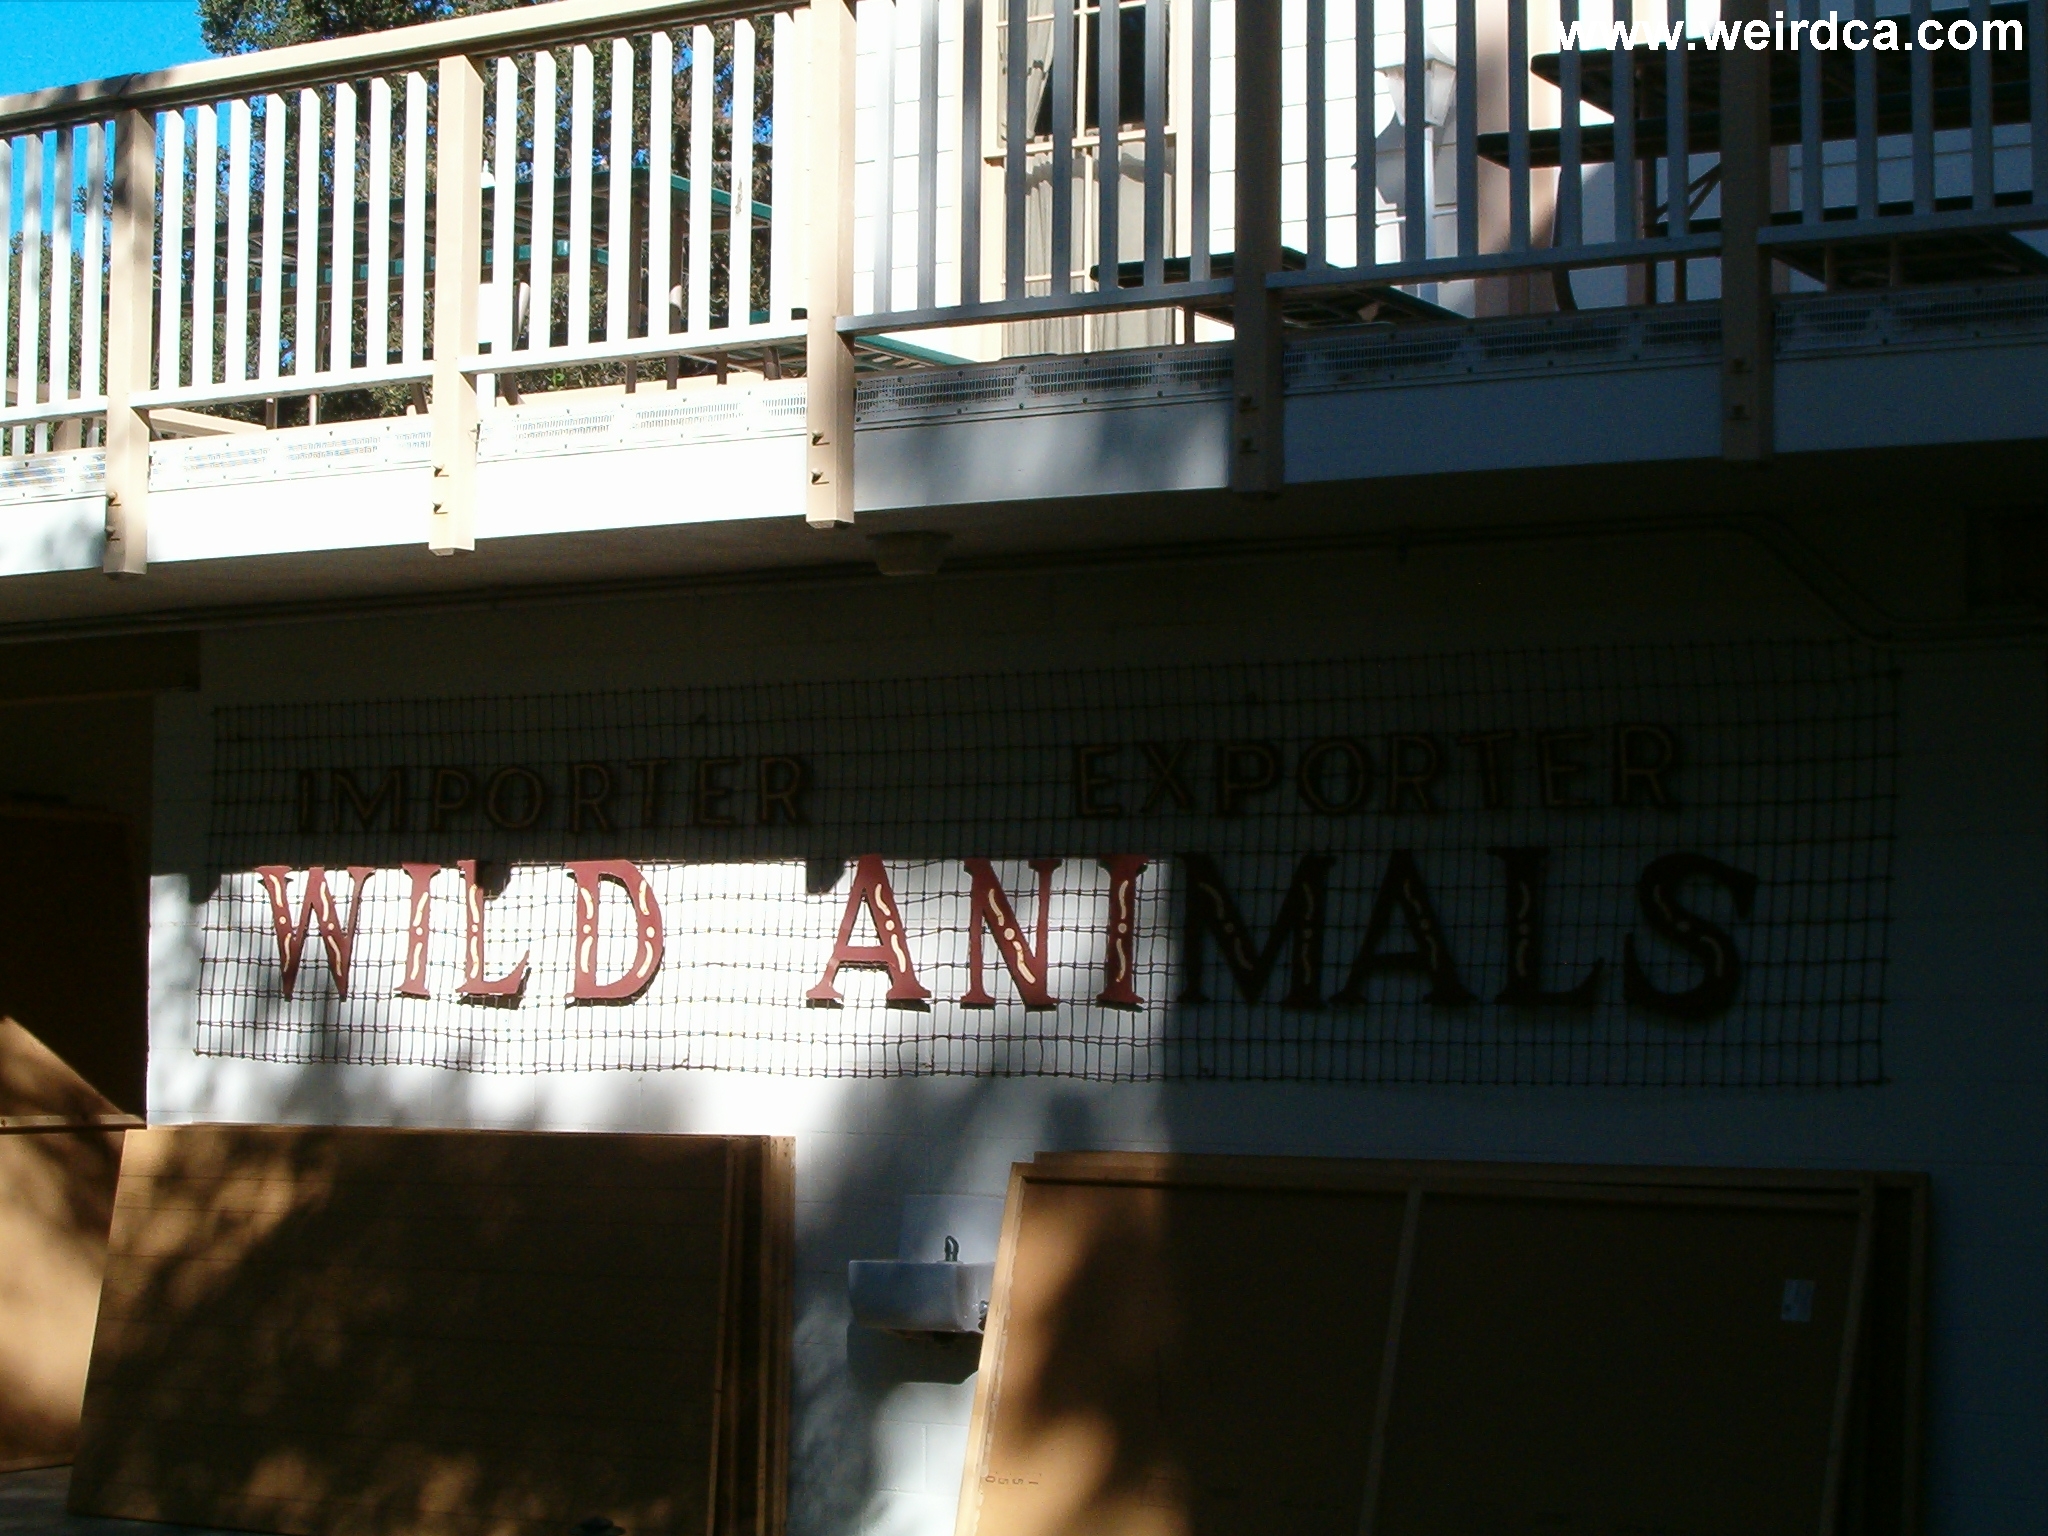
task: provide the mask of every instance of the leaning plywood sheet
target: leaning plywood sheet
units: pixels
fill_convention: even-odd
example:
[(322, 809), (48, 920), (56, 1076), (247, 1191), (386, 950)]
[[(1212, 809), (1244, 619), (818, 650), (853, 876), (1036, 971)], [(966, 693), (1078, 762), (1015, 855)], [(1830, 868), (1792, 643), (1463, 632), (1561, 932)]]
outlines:
[(96, 1126), (141, 1126), (140, 1118), (125, 1113), (33, 1033), (11, 1018), (0, 1017), (0, 1130)]
[(187, 1127), (132, 1133), (124, 1160), (71, 1504), (75, 1511), (317, 1536), (406, 1532), (460, 1536), (554, 1535), (596, 1514), (640, 1536), (743, 1529), (719, 1503), (718, 1485), (763, 1477), (759, 1443), (735, 1469), (731, 1436), (718, 1434), (724, 1373), (761, 1368), (733, 1347), (735, 1297), (760, 1285), (737, 1238), (767, 1160), (759, 1144), (742, 1138)]
[(957, 1522), (961, 1535), (1246, 1536), (1282, 1528), (1302, 1536), (1418, 1536), (1455, 1530), (1743, 1531), (1750, 1536), (1827, 1536), (1912, 1530), (1924, 1183), (1910, 1177), (1065, 1154), (1014, 1169)]
[(0, 1132), (0, 1472), (70, 1462), (76, 1445), (122, 1139), (119, 1131), (38, 1129)]

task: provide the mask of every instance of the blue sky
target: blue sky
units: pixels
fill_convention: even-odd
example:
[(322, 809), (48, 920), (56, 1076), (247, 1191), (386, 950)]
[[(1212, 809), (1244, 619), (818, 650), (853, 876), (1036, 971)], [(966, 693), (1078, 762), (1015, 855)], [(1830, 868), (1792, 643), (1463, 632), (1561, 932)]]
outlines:
[(201, 42), (194, 0), (0, 0), (0, 96), (162, 67), (209, 57)]

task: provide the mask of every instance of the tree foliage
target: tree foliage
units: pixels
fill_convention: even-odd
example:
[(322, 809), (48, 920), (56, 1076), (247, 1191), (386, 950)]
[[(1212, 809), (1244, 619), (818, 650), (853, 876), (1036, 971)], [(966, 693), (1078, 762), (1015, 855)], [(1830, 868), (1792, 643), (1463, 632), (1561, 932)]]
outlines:
[(197, 0), (203, 42), (215, 55), (242, 54), (287, 45), (381, 31), (453, 17), (516, 8), (537, 0)]

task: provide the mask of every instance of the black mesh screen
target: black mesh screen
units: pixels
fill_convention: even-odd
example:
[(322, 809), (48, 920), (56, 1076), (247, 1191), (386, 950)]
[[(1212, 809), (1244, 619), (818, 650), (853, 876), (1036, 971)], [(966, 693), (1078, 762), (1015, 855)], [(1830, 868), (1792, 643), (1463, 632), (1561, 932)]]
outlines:
[[(218, 879), (204, 911), (199, 1050), (283, 1062), (414, 1063), (492, 1072), (706, 1068), (803, 1075), (987, 1074), (1440, 1083), (1834, 1086), (1878, 1082), (1896, 761), (1895, 677), (1883, 656), (1858, 646), (1786, 643), (1518, 652), (520, 697), (246, 706), (217, 710), (212, 847)], [(579, 860), (630, 860), (645, 877), (665, 940), (659, 971), (631, 1001), (574, 1002)], [(887, 969), (842, 968), (837, 1007), (806, 1003), (833, 952), (862, 856), (883, 861), (919, 997), (891, 1000)], [(1018, 922), (1040, 1008), (984, 936), (985, 1007), (970, 1007), (970, 859), (987, 859)], [(314, 914), (287, 999), (273, 902), (257, 867), (281, 867), (288, 929), (307, 911), (308, 869), (324, 867), (337, 933), (357, 903), (344, 997)], [(592, 880), (599, 901), (587, 975), (612, 983), (640, 957), (625, 883)], [(487, 981), (528, 965), (517, 997), (466, 997), (465, 859), (478, 861)], [(1127, 988), (1112, 998), (1112, 860), (1138, 856)], [(1042, 951), (1034, 860), (1055, 860)], [(422, 951), (410, 864), (428, 864)], [(851, 942), (879, 942), (863, 906)]]

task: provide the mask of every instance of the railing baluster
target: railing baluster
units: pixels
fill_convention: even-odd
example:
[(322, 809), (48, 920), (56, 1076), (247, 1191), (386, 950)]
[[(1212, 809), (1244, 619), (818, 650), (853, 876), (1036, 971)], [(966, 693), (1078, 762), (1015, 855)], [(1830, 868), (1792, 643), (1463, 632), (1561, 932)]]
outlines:
[[(500, 58), (495, 62), (493, 116), (494, 125), (491, 247), (492, 311), (483, 329), (495, 357), (510, 351), (517, 344), (517, 298), (516, 259), (517, 175), (520, 143), (517, 64), (510, 58)], [(495, 378), (490, 391), (480, 382), (479, 399), (487, 405), (495, 388)]]
[(981, 179), (984, 0), (961, 0), (961, 117), (959, 143), (960, 169), (960, 267), (959, 302), (965, 306), (980, 302), (982, 189)]
[[(1026, 243), (1027, 173), (1028, 0), (1007, 0), (1007, 33), (1004, 196), (1005, 206), (1005, 299), (1023, 298), (1026, 291)], [(1198, 17), (1207, 12), (1198, 0)]]
[(688, 307), (686, 329), (693, 334), (701, 334), (710, 327), (713, 229), (712, 181), (714, 168), (712, 136), (715, 83), (713, 37), (709, 26), (693, 28), (690, 116), (690, 166)]
[(1150, 290), (1163, 286), (1166, 237), (1166, 192), (1167, 42), (1168, 14), (1166, 0), (1144, 0), (1145, 81), (1144, 194), (1144, 252), (1143, 285)]
[(156, 115), (148, 110), (122, 106), (114, 114), (108, 280), (105, 448), (106, 535), (101, 567), (109, 575), (139, 575), (147, 570), (150, 431), (148, 413), (134, 406), (134, 396), (147, 390), (150, 378), (150, 345), (153, 274), (153, 196), (158, 168)]
[[(272, 93), (265, 97), (263, 184), (263, 224), (261, 246), (261, 284), (259, 294), (259, 379), (270, 380), (278, 377), (281, 349), (281, 307), (287, 143), (287, 105), (283, 95)], [(175, 131), (168, 142), (176, 142)]]
[[(670, 309), (673, 190), (672, 186), (674, 57), (672, 36), (664, 29), (652, 34), (650, 49), (649, 107), (648, 306), (647, 333), (651, 339), (665, 337), (671, 332)], [(783, 126), (779, 105), (773, 122), (779, 138)], [(778, 182), (774, 192), (779, 201), (789, 191)], [(777, 76), (778, 104), (781, 81)]]
[(1306, 77), (1306, 258), (1309, 269), (1320, 269), (1328, 266), (1327, 249), (1327, 20), (1325, 0), (1304, 0), (1306, 11), (1305, 73)]
[[(42, 256), (43, 134), (38, 130), (19, 141), (23, 149), (21, 175), (22, 196), (20, 288), (16, 364), (16, 404), (31, 405), (36, 402), (40, 369), (42, 312)], [(17, 432), (16, 451), (27, 451), (30, 443), (39, 441), (43, 434), (32, 428)]]
[[(80, 394), (86, 398), (97, 398), (102, 392), (103, 369), (101, 356), (104, 336), (106, 151), (107, 135), (106, 123), (95, 121), (87, 125), (86, 192), (82, 262), (83, 294), (81, 309)], [(0, 204), (0, 240), (4, 240), (5, 219), (4, 204)], [(0, 333), (5, 333), (4, 301), (0, 301)], [(205, 109), (210, 126), (211, 109)]]
[[(1991, 52), (1985, 44), (1990, 16), (1989, 0), (1970, 0), (1969, 15), (1975, 25), (1979, 46), (1969, 51), (1970, 125), (1972, 189), (1972, 208), (1980, 211), (1992, 209), (1995, 203)], [(2046, 40), (2037, 36), (2033, 44), (2037, 51)], [(1858, 58), (1869, 57), (1867, 51)]]
[(584, 346), (590, 341), (590, 301), (592, 250), (592, 169), (594, 125), (593, 57), (589, 48), (579, 43), (571, 51), (571, 117), (568, 284), (568, 341), (573, 346)]
[[(2031, 161), (2031, 199), (2036, 206), (2048, 205), (2048, 0), (2029, 0), (2026, 33), (2032, 44), (2026, 51), (2029, 64), (2029, 137)], [(1916, 52), (1916, 67), (1921, 56)]]
[(1355, 181), (1356, 265), (1364, 271), (1378, 264), (1377, 105), (1378, 86), (1374, 0), (1356, 0), (1355, 73)]
[(1053, 294), (1066, 295), (1072, 290), (1073, 240), (1073, 191), (1077, 28), (1075, 0), (1054, 0), (1052, 105), (1051, 226), (1050, 288)]
[(427, 123), (428, 88), (424, 75), (413, 71), (406, 76), (406, 102), (401, 340), (403, 361), (415, 365), (424, 359), (425, 293), (426, 176), (430, 150)]
[[(1878, 114), (1876, 53), (1866, 48), (1853, 53), (1854, 104), (1856, 145), (1857, 217), (1864, 219), (1876, 218), (1879, 212), (1878, 159)], [(1854, 0), (1854, 15), (1868, 22), (1876, 16), (1873, 0)]]
[[(1457, 187), (1457, 250), (1460, 257), (1469, 257), (1479, 250), (1478, 138), (1478, 74), (1476, 0), (1458, 0), (1456, 22)], [(1526, 68), (1518, 73), (1526, 77)]]
[(302, 376), (318, 371), (319, 216), (322, 124), (322, 105), (317, 91), (309, 88), (300, 90), (296, 252), (293, 295), (295, 316), (294, 373)]
[(552, 52), (544, 49), (534, 54), (533, 118), (534, 126), (534, 165), (530, 213), (529, 259), (530, 309), (527, 346), (544, 349), (553, 345), (553, 288), (555, 245), (555, 214), (557, 183), (556, 160), (559, 125), (559, 101), (556, 63)]
[[(1798, 54), (1801, 124), (1801, 223), (1816, 226), (1823, 222), (1825, 193), (1823, 140), (1824, 84), (1819, 53), (1806, 38), (1801, 38)], [(1817, 19), (1819, 6), (1828, 0), (1803, 0), (1800, 11), (1810, 19)]]
[[(1917, 43), (1910, 57), (1911, 147), (1914, 213), (1932, 214), (1935, 204), (1934, 173), (1933, 65), (1935, 56), (1933, 51), (1919, 48)], [(1931, 8), (1930, 0), (1911, 0), (1910, 15), (1911, 36), (1917, 40), (1920, 24), (1927, 19)], [(2037, 109), (2034, 120), (2038, 126), (2043, 120)], [(2035, 51), (2038, 61), (2043, 55), (2038, 47)]]
[[(0, 408), (19, 403), (18, 390), (9, 388), (10, 328), (10, 297), (13, 291), (14, 249), (12, 215), (13, 164), (15, 139), (0, 136)], [(23, 434), (19, 427), (13, 433), (13, 448), (17, 453), (22, 451)], [(5, 451), (7, 434), (0, 430), (0, 451)]]
[[(1682, 43), (1666, 51), (1665, 69), (1666, 101), (1665, 127), (1666, 143), (1666, 234), (1674, 239), (1689, 235), (1690, 165), (1688, 56)], [(1667, 0), (1666, 33), (1675, 29), (1682, 31), (1685, 19), (1684, 0)], [(1682, 257), (1673, 263), (1674, 302), (1684, 299), (1686, 266)]]
[[(159, 389), (175, 389), (183, 382), (181, 375), (182, 246), (183, 237), (185, 121), (182, 111), (172, 110), (161, 114), (160, 254), (158, 264), (158, 293), (156, 382)], [(32, 290), (24, 276), (24, 296)]]
[(66, 125), (55, 132), (50, 335), (47, 372), (51, 402), (72, 399), (70, 314), (73, 283), (72, 262), (75, 128)]
[(800, 210), (806, 201), (804, 134), (795, 103), (799, 99), (797, 78), (807, 66), (799, 39), (800, 30), (808, 26), (791, 13), (779, 12), (774, 16), (771, 91), (771, 136), (769, 148), (770, 216), (770, 305), (772, 320), (779, 325), (790, 321), (803, 278), (804, 253), (799, 244), (805, 224)]
[(1430, 193), (1431, 171), (1426, 133), (1427, 40), (1424, 0), (1405, 0), (1404, 100), (1403, 109), (1404, 148), (1403, 255), (1407, 261), (1426, 260), (1433, 254), (1430, 225), (1433, 214)]
[(354, 364), (355, 258), (357, 96), (353, 82), (343, 81), (334, 86), (334, 132), (331, 270), (329, 286), (329, 321), (328, 368), (335, 370), (349, 370)]
[[(1616, 49), (1611, 52), (1614, 156), (1613, 160), (1614, 214), (1613, 240), (1631, 243), (1638, 238), (1640, 227), (1638, 208), (1638, 173), (1635, 130), (1636, 120), (1634, 57), (1631, 50)], [(1633, 0), (1614, 0), (1615, 21), (1633, 27)]]
[(1096, 66), (1097, 106), (1095, 173), (1097, 189), (1097, 289), (1116, 289), (1120, 284), (1120, 234), (1121, 14), (1119, 0), (1098, 0)]
[(734, 55), (732, 97), (732, 178), (728, 257), (729, 281), (728, 325), (743, 327), (753, 324), (753, 184), (754, 124), (757, 119), (754, 99), (756, 34), (752, 22), (743, 17), (734, 22)]
[[(608, 195), (605, 340), (619, 343), (629, 335), (631, 293), (636, 265), (631, 237), (633, 162), (633, 105), (635, 61), (631, 43), (623, 37), (612, 41)], [(735, 151), (741, 129), (736, 117), (733, 126)]]
[[(1525, 251), (1531, 247), (1531, 214), (1530, 123), (1527, 0), (1508, 0), (1507, 35), (1507, 103), (1509, 142), (1508, 185), (1510, 250)], [(1476, 200), (1466, 196), (1461, 186), (1460, 197), (1461, 220), (1467, 203), (1471, 203), (1476, 217)], [(1461, 100), (1465, 91), (1461, 78)]]
[[(193, 329), (190, 377), (195, 386), (217, 383), (213, 364), (216, 303), (216, 269), (219, 251), (218, 202), (219, 157), (218, 112), (213, 105), (201, 105), (195, 111), (194, 222), (192, 288)], [(99, 246), (88, 215), (88, 274), (97, 272)], [(97, 190), (98, 184), (90, 171), (87, 177)], [(88, 209), (98, 206), (96, 194)]]
[[(229, 103), (228, 209), (224, 344), (224, 381), (239, 383), (249, 379), (249, 325), (252, 113), (249, 100), (237, 98)], [(119, 342), (110, 336), (110, 348)], [(376, 184), (373, 160), (373, 195)], [(385, 361), (381, 353), (375, 361)]]
[(875, 0), (870, 11), (881, 40), (878, 55), (879, 80), (874, 137), (875, 153), (870, 253), (871, 275), (871, 308), (880, 313), (894, 308), (893, 264), (896, 91), (896, 51), (895, 26), (898, 16), (898, 0)]
[(380, 368), (388, 365), (390, 348), (389, 282), (390, 268), (391, 170), (391, 92), (388, 80), (379, 77), (369, 82), (370, 107), (367, 170), (368, 180), (366, 210), (365, 366)]
[[(1561, 247), (1581, 245), (1584, 237), (1583, 200), (1583, 150), (1582, 133), (1583, 67), (1582, 51), (1576, 47), (1564, 51), (1560, 61), (1560, 166), (1552, 245)], [(1567, 26), (1579, 20), (1579, 0), (1560, 0), (1560, 21)], [(1523, 10), (1522, 29), (1526, 47), (1526, 0), (1508, 0), (1512, 11)], [(1525, 139), (1522, 162), (1526, 165), (1527, 152)]]
[(938, 158), (939, 0), (919, 0), (921, 8), (919, 50), (918, 233), (916, 285), (918, 309), (930, 309), (936, 305)]

